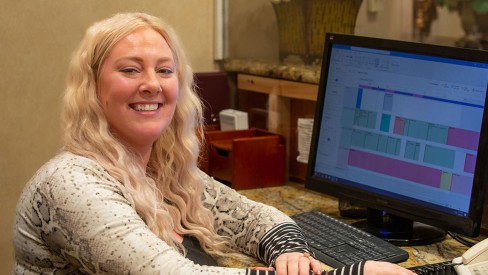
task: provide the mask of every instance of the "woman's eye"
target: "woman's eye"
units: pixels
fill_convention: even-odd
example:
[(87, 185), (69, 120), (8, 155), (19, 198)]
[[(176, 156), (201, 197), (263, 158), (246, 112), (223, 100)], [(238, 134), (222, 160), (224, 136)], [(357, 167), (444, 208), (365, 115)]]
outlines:
[(134, 74), (138, 72), (139, 71), (135, 68), (125, 68), (118, 70), (123, 73), (130, 74)]
[(169, 74), (173, 73), (173, 70), (166, 68), (162, 68), (157, 71), (157, 72), (161, 74)]

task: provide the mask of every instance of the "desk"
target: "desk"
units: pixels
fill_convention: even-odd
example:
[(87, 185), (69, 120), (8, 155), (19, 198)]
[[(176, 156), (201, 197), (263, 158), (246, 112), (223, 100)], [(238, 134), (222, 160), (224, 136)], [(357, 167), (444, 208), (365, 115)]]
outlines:
[[(311, 190), (305, 189), (302, 184), (294, 183), (287, 183), (286, 185), (277, 187), (242, 190), (238, 192), (255, 201), (262, 202), (275, 207), (289, 215), (310, 211), (316, 209), (347, 222), (353, 222), (353, 219), (346, 219), (339, 217), (338, 204), (337, 199)], [(399, 263), (400, 266), (409, 267), (431, 263), (435, 263), (450, 260), (461, 255), (468, 248), (449, 237), (448, 235), (445, 241), (431, 245), (408, 247), (401, 247), (409, 253), (409, 258), (406, 262)], [(237, 267), (263, 266), (263, 263), (251, 258), (247, 258), (243, 261), (239, 261), (234, 259), (230, 259), (220, 262), (223, 265)], [(331, 268), (326, 266), (326, 270)]]

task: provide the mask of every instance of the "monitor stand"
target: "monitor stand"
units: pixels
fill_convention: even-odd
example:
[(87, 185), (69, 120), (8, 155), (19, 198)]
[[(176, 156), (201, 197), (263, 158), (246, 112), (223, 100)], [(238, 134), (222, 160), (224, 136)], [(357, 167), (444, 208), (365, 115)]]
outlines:
[(404, 246), (425, 245), (439, 242), (445, 239), (447, 232), (438, 228), (390, 214), (384, 211), (368, 208), (367, 211), (367, 220), (357, 222), (352, 225), (393, 244), (399, 246)]

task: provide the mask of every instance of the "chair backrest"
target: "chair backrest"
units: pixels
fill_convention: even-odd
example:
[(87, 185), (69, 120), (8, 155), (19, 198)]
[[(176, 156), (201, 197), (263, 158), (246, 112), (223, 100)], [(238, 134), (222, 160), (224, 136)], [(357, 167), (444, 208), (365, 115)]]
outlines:
[(227, 74), (226, 72), (200, 72), (195, 74), (195, 83), (200, 97), (204, 104), (204, 112), (205, 124), (210, 125), (219, 123), (219, 114), (221, 110), (228, 109), (230, 108), (229, 84)]

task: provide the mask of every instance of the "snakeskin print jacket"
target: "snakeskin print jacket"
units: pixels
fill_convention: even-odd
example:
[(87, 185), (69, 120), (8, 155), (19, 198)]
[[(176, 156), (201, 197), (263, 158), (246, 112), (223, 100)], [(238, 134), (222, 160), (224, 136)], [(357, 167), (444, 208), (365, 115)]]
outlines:
[[(109, 174), (99, 165), (90, 159), (64, 152), (55, 157), (41, 168), (27, 185), (22, 194), (18, 204), (14, 227), (15, 262), (14, 273), (18, 274), (59, 273), (142, 273), (146, 274), (163, 273), (189, 273), (198, 272), (234, 274), (245, 274), (246, 270), (199, 266), (187, 259), (151, 232), (137, 213), (124, 186)], [(270, 230), (277, 225), (291, 223), (290, 219), (275, 209), (249, 200), (205, 175), (204, 205), (213, 211), (216, 219), (215, 225), (219, 234), (230, 236), (233, 244), (240, 251), (268, 262), (273, 261), (273, 253), (264, 248), (259, 249), (259, 243)], [(301, 250), (307, 250), (303, 242)]]
[[(65, 152), (61, 152), (39, 169), (24, 189), (18, 202), (13, 231), (15, 257), (13, 274), (218, 274), (256, 274), (261, 272), (256, 270), (199, 265), (188, 259), (152, 233), (136, 211), (134, 205), (123, 184), (111, 176), (98, 164), (91, 159)], [(203, 203), (215, 215), (215, 226), (219, 234), (229, 236), (233, 247), (239, 251), (259, 259), (272, 266), (276, 258), (282, 253), (295, 251), (311, 253), (298, 227), (288, 216), (272, 207), (249, 200), (232, 189), (214, 180), (202, 172), (205, 185)]]

